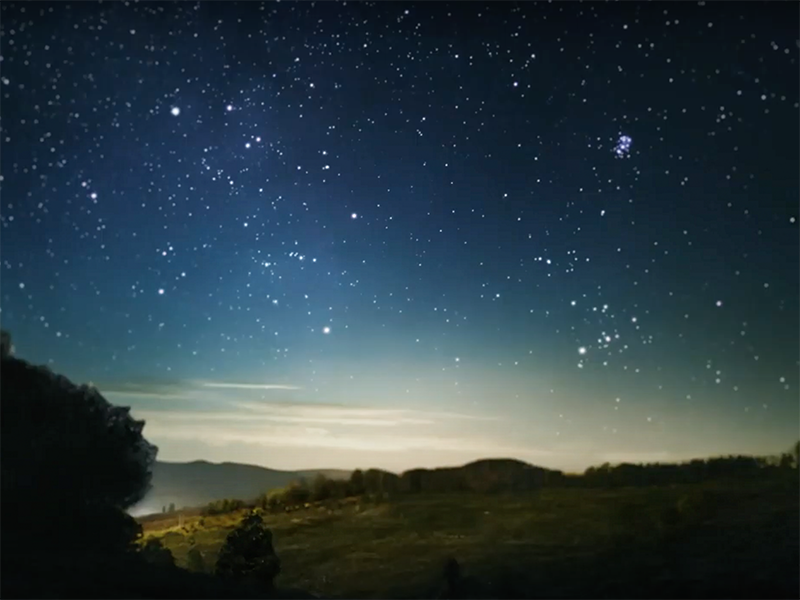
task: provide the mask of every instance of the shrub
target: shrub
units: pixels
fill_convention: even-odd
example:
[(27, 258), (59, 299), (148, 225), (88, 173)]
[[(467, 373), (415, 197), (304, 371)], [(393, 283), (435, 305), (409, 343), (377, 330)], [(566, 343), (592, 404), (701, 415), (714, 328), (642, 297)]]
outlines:
[(144, 545), (140, 551), (142, 558), (148, 562), (155, 565), (171, 567), (175, 567), (175, 560), (171, 551), (163, 546), (161, 540), (154, 538), (150, 538)]
[(301, 483), (293, 483), (287, 489), (283, 496), (284, 503), (294, 505), (301, 505), (307, 502), (311, 499), (311, 490), (306, 486)]
[(312, 484), (311, 495), (311, 499), (318, 502), (327, 500), (333, 498), (336, 494), (336, 490), (337, 486), (335, 481), (328, 478), (322, 474), (318, 474), (315, 478)]
[(221, 499), (223, 500), (213, 501), (206, 506), (203, 510), (203, 515), (206, 516), (226, 514), (239, 510), (246, 507), (246, 503), (242, 500), (234, 499)]
[(216, 565), (216, 574), (224, 578), (248, 581), (256, 583), (272, 588), (274, 579), (280, 571), (280, 561), (275, 553), (272, 541), (272, 533), (264, 524), (260, 514), (252, 512), (232, 531), (228, 535), (224, 544), (220, 550)]

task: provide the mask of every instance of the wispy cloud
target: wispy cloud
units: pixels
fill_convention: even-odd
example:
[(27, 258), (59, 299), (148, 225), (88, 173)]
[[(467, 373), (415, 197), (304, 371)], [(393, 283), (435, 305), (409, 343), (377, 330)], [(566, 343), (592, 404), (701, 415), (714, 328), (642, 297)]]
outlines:
[(413, 416), (411, 411), (394, 409), (355, 407), (342, 405), (316, 404), (263, 403), (253, 402), (234, 402), (233, 406), (251, 413), (251, 418), (288, 422), (338, 423), (344, 425), (387, 426), (395, 426), (403, 424), (428, 425), (436, 422), (425, 413), (417, 413), (419, 416)]
[(137, 398), (160, 399), (168, 400), (187, 399), (190, 397), (186, 394), (157, 392), (153, 391), (145, 392), (125, 390), (112, 390), (101, 390), (102, 394), (110, 398), (114, 397), (127, 398)]
[(199, 381), (198, 384), (203, 387), (212, 388), (244, 389), (261, 390), (299, 390), (303, 388), (298, 386), (281, 384), (259, 384), (247, 383), (221, 382)]
[[(346, 415), (365, 418), (378, 417), (396, 419), (403, 422), (416, 423), (431, 422), (430, 420), (458, 419), (480, 421), (498, 421), (501, 417), (491, 416), (473, 415), (462, 413), (426, 411), (374, 407), (354, 406), (340, 404), (298, 403), (248, 402), (236, 402), (234, 406), (257, 412), (280, 412), (296, 414), (333, 415)], [(424, 415), (424, 420), (420, 421), (410, 415)]]
[[(202, 442), (216, 447), (242, 443), (264, 447), (340, 449), (381, 452), (433, 451), (478, 452), (513, 455), (530, 454), (530, 448), (521, 448), (495, 440), (487, 439), (477, 427), (478, 423), (487, 418), (457, 413), (416, 411), (403, 409), (306, 403), (233, 401), (226, 404), (224, 410), (134, 410), (135, 416), (146, 420), (146, 434), (157, 443), (161, 440)], [(473, 432), (459, 426), (457, 433), (445, 430), (454, 418), (474, 421)]]
[(474, 415), (449, 412), (431, 412), (429, 413), (425, 413), (433, 417), (441, 419), (465, 420), (472, 421), (500, 421), (504, 419), (499, 416)]
[(105, 396), (110, 399), (119, 398), (129, 399), (136, 398), (170, 400), (190, 399), (196, 395), (196, 391), (180, 382), (165, 382), (156, 381), (140, 383), (125, 382), (107, 383), (99, 383), (94, 386)]
[(200, 441), (212, 446), (223, 446), (242, 443), (261, 447), (286, 448), (342, 449), (375, 452), (446, 451), (461, 453), (467, 452), (490, 455), (525, 456), (535, 454), (546, 456), (549, 452), (514, 445), (470, 435), (458, 436), (445, 436), (432, 432), (428, 435), (410, 432), (387, 435), (371, 433), (336, 432), (329, 429), (269, 424), (262, 422), (257, 426), (240, 427), (231, 420), (217, 421), (213, 424), (192, 422), (177, 417), (148, 422), (145, 431), (156, 443), (160, 440)]
[(289, 391), (302, 390), (299, 386), (283, 384), (201, 381), (173, 381), (167, 382), (154, 381), (150, 382), (122, 382), (100, 383), (96, 385), (102, 394), (111, 400), (118, 399), (126, 401), (138, 399), (149, 400), (220, 400), (219, 394), (215, 390), (231, 389), (243, 392), (272, 390), (279, 391)]
[[(308, 402), (292, 393), (293, 402), (280, 393), (301, 390), (300, 386), (284, 384), (193, 380), (163, 384), (122, 384), (99, 389), (110, 398), (142, 399), (141, 403), (131, 402), (133, 415), (146, 421), (145, 435), (155, 443), (200, 443), (217, 448), (244, 444), (259, 447), (317, 450), (341, 450), (394, 453), (399, 457), (409, 453), (422, 456), (431, 451), (476, 455), (532, 456), (545, 451), (518, 446), (499, 436), (490, 436), (487, 422), (502, 420), (500, 416), (485, 416), (459, 412), (415, 410), (400, 408)], [(191, 399), (197, 402), (151, 403), (155, 400)]]

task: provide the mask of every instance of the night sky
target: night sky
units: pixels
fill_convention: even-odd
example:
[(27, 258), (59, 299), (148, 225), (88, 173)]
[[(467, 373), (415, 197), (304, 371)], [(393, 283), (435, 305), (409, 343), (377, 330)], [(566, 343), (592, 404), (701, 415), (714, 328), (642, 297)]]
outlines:
[(290, 3), (2, 3), (2, 117), (2, 324), (13, 336), (17, 355), (80, 382), (92, 382), (112, 402), (131, 406), (164, 460), (239, 461), (278, 468), (379, 467), (391, 469), (462, 464), (481, 457), (512, 457), (548, 467), (576, 470), (607, 461), (673, 461), (714, 454), (782, 452), (800, 437), (799, 412), (798, 68), (800, 10), (796, 3)]

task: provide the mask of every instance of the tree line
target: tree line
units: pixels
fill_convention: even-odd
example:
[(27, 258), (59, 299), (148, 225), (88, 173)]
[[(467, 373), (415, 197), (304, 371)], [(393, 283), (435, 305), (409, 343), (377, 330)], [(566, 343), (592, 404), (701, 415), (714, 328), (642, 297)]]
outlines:
[(236, 511), (249, 507), (271, 512), (290, 511), (311, 503), (322, 503), (356, 497), (376, 502), (388, 500), (399, 495), (426, 493), (476, 492), (495, 493), (521, 491), (558, 487), (609, 488), (695, 484), (714, 480), (770, 478), (782, 474), (794, 474), (798, 467), (799, 441), (791, 449), (778, 455), (761, 457), (739, 455), (697, 459), (680, 463), (605, 464), (590, 467), (580, 474), (570, 474), (536, 467), (514, 460), (482, 460), (459, 468), (415, 469), (399, 475), (376, 469), (354, 470), (349, 479), (330, 479), (321, 474), (310, 480), (298, 479), (285, 488), (267, 491), (252, 500), (226, 499), (213, 502), (205, 507), (204, 514), (210, 515)]
[(573, 485), (589, 487), (618, 487), (687, 484), (701, 483), (705, 481), (725, 479), (755, 479), (769, 477), (782, 473), (791, 473), (798, 469), (798, 453), (800, 449), (800, 442), (796, 442), (791, 449), (776, 456), (754, 456), (736, 455), (703, 459), (696, 459), (682, 463), (623, 464), (613, 465), (606, 463), (596, 467), (590, 467), (581, 476), (567, 479)]

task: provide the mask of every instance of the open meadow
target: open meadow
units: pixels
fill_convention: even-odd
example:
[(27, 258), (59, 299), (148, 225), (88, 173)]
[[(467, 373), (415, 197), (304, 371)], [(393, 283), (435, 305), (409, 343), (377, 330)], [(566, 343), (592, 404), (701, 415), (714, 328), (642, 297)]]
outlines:
[[(442, 586), (442, 564), (450, 555), (459, 561), (475, 597), (798, 597), (799, 531), (797, 478), (795, 474), (767, 481), (720, 481), (689, 485), (610, 489), (553, 488), (532, 492), (492, 494), (458, 493), (399, 495), (377, 504), (364, 498), (331, 509), (319, 504), (290, 514), (263, 513), (283, 568), (276, 582), (280, 587), (301, 588), (323, 597), (375, 598), (435, 597)], [(198, 510), (183, 513), (181, 528), (176, 515), (156, 515), (141, 519), (145, 538), (157, 537), (174, 554), (178, 566), (189, 567), (189, 550), (192, 544), (202, 553), (206, 570), (212, 569), (222, 542), (247, 511), (203, 517)]]

